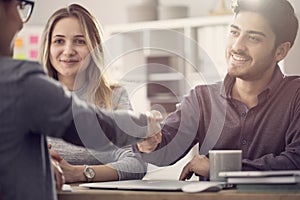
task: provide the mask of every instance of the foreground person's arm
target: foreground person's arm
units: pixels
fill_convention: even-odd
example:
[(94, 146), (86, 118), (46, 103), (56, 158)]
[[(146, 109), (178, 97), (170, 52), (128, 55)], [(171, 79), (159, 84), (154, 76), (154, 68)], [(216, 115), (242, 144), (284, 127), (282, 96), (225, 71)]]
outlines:
[[(99, 150), (105, 150), (114, 144), (120, 147), (140, 141), (156, 130), (150, 127), (157, 127), (162, 118), (156, 120), (154, 115), (149, 115), (137, 113), (130, 111), (119, 111), (111, 112), (96, 110), (67, 91), (62, 88), (59, 83), (50, 80), (45, 76), (43, 71), (37, 71), (35, 67), (32, 71), (27, 68), (28, 72), (27, 77), (22, 85), (23, 94), (24, 110), (29, 115), (24, 121), (32, 132), (45, 134), (54, 137), (62, 138), (71, 143)], [(149, 126), (147, 126), (149, 121)]]

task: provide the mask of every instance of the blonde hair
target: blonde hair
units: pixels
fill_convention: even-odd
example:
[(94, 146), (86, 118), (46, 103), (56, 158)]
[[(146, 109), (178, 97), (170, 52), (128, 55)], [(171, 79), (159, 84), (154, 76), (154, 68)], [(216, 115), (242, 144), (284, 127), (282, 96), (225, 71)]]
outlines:
[(86, 9), (82, 6), (78, 4), (72, 4), (64, 8), (62, 8), (53, 13), (49, 19), (43, 32), (42, 39), (42, 43), (40, 51), (40, 60), (45, 67), (47, 72), (49, 76), (57, 80), (58, 80), (57, 72), (50, 62), (50, 49), (52, 34), (54, 28), (57, 22), (64, 18), (73, 17), (78, 19), (83, 29), (88, 48), (90, 51), (91, 56), (91, 60), (87, 69), (86, 68), (86, 73), (88, 84), (87, 101), (95, 104), (99, 108), (112, 109), (112, 90), (114, 86), (110, 86), (105, 76), (101, 71), (100, 67), (104, 67), (104, 58), (102, 45), (103, 41), (103, 37), (102, 30), (95, 17)]

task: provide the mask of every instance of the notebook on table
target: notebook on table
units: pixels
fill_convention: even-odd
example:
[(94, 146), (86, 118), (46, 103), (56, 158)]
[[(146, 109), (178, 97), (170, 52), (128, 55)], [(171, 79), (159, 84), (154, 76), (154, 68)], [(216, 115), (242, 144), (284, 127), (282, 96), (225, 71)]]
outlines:
[(278, 170), (274, 171), (233, 171), (223, 172), (219, 172), (219, 176), (224, 177), (259, 177), (276, 176), (281, 176), (296, 175), (300, 175), (300, 170)]
[(226, 177), (228, 183), (237, 184), (293, 184), (300, 183), (300, 171), (283, 170), (281, 171), (239, 171), (225, 172), (221, 172), (220, 171), (219, 176), (224, 177)]

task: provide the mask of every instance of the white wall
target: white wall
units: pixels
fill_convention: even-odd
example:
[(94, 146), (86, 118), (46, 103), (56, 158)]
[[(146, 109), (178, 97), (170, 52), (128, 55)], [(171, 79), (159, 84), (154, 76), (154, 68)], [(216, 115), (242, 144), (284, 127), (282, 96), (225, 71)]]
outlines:
[[(35, 6), (33, 15), (29, 23), (31, 25), (44, 25), (49, 17), (53, 12), (59, 8), (64, 7), (71, 3), (79, 3), (83, 5), (87, 8), (98, 18), (99, 22), (104, 25), (109, 24), (120, 23), (124, 23), (126, 18), (126, 7), (129, 1), (123, 0), (52, 0), (46, 4), (44, 0), (35, 0)], [(129, 0), (133, 3), (139, 0)]]
[(296, 13), (300, 14), (300, 1), (298, 0), (289, 0), (291, 4), (292, 4), (294, 8)]
[[(71, 3), (79, 3), (83, 5), (91, 11), (98, 19), (103, 25), (118, 24), (127, 22), (127, 7), (131, 5), (136, 5), (146, 0), (52, 0), (46, 4), (44, 0), (35, 0), (35, 6), (33, 14), (28, 24), (33, 25), (44, 25), (49, 17), (54, 11)], [(170, 5), (185, 5), (189, 7), (189, 17), (195, 17), (202, 16), (207, 14), (217, 6), (218, 0), (159, 0), (159, 4), (163, 6)], [(297, 13), (300, 13), (300, 0), (289, 0), (294, 6)], [(227, 7), (231, 0), (225, 0)]]
[[(56, 10), (69, 4), (74, 2), (79, 3), (83, 5), (87, 8), (98, 18), (99, 22), (103, 25), (118, 24), (127, 22), (127, 7), (131, 5), (137, 5), (145, 0), (52, 0), (46, 4), (44, 0), (35, 0), (35, 6), (33, 14), (28, 24), (33, 25), (44, 25), (51, 14)], [(207, 14), (214, 6), (217, 0), (160, 0), (160, 5), (184, 5), (189, 6), (190, 9), (189, 16), (193, 17)]]
[[(286, 75), (287, 74), (295, 75), (300, 75), (300, 67), (298, 63), (299, 63), (300, 59), (299, 60), (300, 48), (300, 32), (298, 29), (298, 34), (294, 45), (288, 55), (284, 62), (284, 67)], [(300, 22), (300, 1), (298, 0), (290, 0), (290, 1), (294, 8)]]

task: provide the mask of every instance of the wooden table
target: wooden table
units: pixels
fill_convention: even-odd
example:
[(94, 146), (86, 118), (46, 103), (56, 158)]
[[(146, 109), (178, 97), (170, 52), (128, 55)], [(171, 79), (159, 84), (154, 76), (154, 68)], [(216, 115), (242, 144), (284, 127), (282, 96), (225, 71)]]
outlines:
[(82, 188), (75, 185), (72, 185), (73, 191), (71, 192), (58, 192), (58, 200), (130, 200), (192, 200), (196, 199), (203, 200), (270, 200), (300, 200), (300, 193), (239, 193), (235, 190), (224, 190), (216, 193), (212, 192), (195, 193), (171, 192), (136, 191), (116, 190), (99, 190)]

